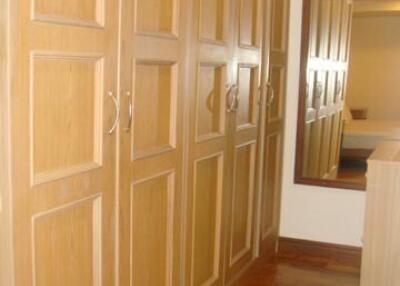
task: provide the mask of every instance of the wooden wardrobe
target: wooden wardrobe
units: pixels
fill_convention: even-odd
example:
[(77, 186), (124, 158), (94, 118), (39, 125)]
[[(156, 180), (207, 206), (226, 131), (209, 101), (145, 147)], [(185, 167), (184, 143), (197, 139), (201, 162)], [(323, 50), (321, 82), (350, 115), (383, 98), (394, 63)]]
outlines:
[(343, 124), (342, 114), (346, 92), (347, 76), (349, 57), (349, 46), (352, 16), (352, 0), (306, 0), (304, 6), (304, 21), (303, 43), (308, 45), (308, 53), (301, 56), (308, 58), (308, 64), (303, 74), (307, 75), (305, 88), (307, 96), (305, 106), (305, 116), (298, 124), (305, 124), (303, 142), (303, 158), (302, 162), (303, 176), (316, 179), (332, 179), (336, 178), (340, 154), (341, 136)]
[(33, 1), (7, 0), (0, 3), (0, 39), (0, 87), (1, 132), (0, 209), (0, 286), (144, 285), (230, 285), (260, 254), (272, 255), (278, 235), (286, 68), (288, 0), (70, 0), (66, 1), (38, 0)]

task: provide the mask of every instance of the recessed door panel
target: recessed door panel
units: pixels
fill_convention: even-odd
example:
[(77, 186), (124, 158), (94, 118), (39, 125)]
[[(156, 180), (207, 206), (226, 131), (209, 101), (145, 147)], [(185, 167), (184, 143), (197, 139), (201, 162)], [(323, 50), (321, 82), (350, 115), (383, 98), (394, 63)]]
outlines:
[(134, 137), (133, 150), (135, 158), (147, 156), (162, 152), (175, 146), (175, 126), (176, 95), (177, 91), (176, 86), (176, 68), (174, 64), (162, 63), (137, 63), (135, 71), (135, 88), (133, 98), (134, 111), (133, 126)]
[(266, 150), (264, 160), (265, 164), (264, 171), (264, 181), (262, 193), (262, 208), (261, 221), (262, 225), (261, 232), (261, 240), (267, 239), (276, 226), (277, 220), (277, 213), (278, 195), (280, 188), (280, 169), (281, 159), (280, 161), (281, 153), (281, 133), (270, 133), (266, 139)]
[(272, 0), (272, 10), (273, 12), (271, 16), (272, 18), (272, 26), (273, 28), (271, 32), (272, 48), (273, 51), (285, 52), (286, 48), (287, 29), (286, 25), (287, 25), (286, 21), (287, 15), (286, 16), (287, 10), (287, 5), (288, 5), (287, 1), (277, 0)]
[(177, 22), (177, 0), (136, 0), (136, 30), (139, 32), (164, 33), (175, 33)]
[(240, 128), (246, 127), (246, 125), (255, 125), (256, 123), (257, 114), (256, 110), (258, 105), (257, 101), (258, 89), (258, 68), (256, 67), (240, 66), (238, 71), (239, 75), (238, 81), (239, 91), (239, 102), (237, 112), (237, 127)]
[(352, 3), (346, 0), (342, 0), (342, 14), (341, 16), (342, 18), (340, 36), (340, 45), (339, 47), (340, 51), (339, 60), (344, 62), (348, 61), (349, 45), (352, 17)]
[(225, 27), (224, 23), (225, 15), (226, 3), (225, 5), (226, 0), (200, 0), (200, 37), (201, 39), (217, 41), (224, 41), (225, 37), (225, 33), (224, 29)]
[(101, 117), (101, 103), (103, 92), (103, 67), (102, 60), (96, 57), (92, 58), (60, 56), (58, 57), (42, 55), (35, 55), (33, 59), (32, 69), (33, 87), (31, 96), (33, 101), (32, 114), (33, 125), (32, 129), (33, 143), (33, 163), (34, 183), (39, 183), (67, 176), (79, 172), (84, 168), (94, 168), (101, 165), (102, 158), (101, 150), (102, 146), (101, 130), (102, 126)]
[(269, 95), (274, 97), (270, 99), (269, 113), (268, 111), (269, 122), (279, 120), (281, 120), (283, 116), (283, 98), (285, 87), (285, 66), (271, 66), (270, 76), (271, 80), (271, 86), (273, 89), (273, 94)]
[(230, 237), (231, 241), (230, 256), (230, 265), (232, 265), (244, 256), (249, 251), (251, 246), (252, 226), (254, 183), (253, 185), (254, 173), (254, 156), (255, 144), (248, 144), (236, 148), (236, 158), (234, 168), (234, 176), (232, 200), (232, 221)]
[(33, 234), (33, 247), (34, 285), (41, 286), (50, 286), (57, 285), (61, 286), (80, 285), (96, 286), (100, 285), (101, 275), (101, 197), (97, 197), (74, 203), (55, 209), (34, 216), (32, 228)]
[(50, 22), (56, 22), (66, 24), (89, 25), (103, 25), (104, 21), (104, 12), (105, 0), (62, 0), (58, 1), (46, 0), (36, 0), (31, 2), (34, 3), (33, 12), (33, 16), (35, 20)]
[(318, 31), (318, 42), (317, 40), (318, 48), (318, 57), (323, 58), (327, 59), (329, 55), (329, 48), (330, 40), (329, 35), (331, 20), (331, 12), (332, 0), (320, 0), (319, 10)]
[(220, 252), (221, 242), (222, 196), (223, 170), (223, 156), (220, 154), (215, 156), (197, 161), (195, 168), (195, 183), (194, 206), (194, 219), (193, 228), (194, 228), (192, 265), (193, 271), (192, 285), (209, 285), (215, 282), (219, 278)]
[(173, 210), (174, 200), (174, 174), (165, 174), (139, 182), (133, 185), (131, 196), (131, 253), (132, 281), (131, 285), (171, 285), (172, 272), (172, 252), (171, 252), (173, 240), (173, 218), (174, 214)]
[(258, 43), (258, 34), (257, 36), (258, 30), (258, 0), (240, 0), (240, 18), (239, 22), (240, 24), (240, 30), (239, 35), (240, 39), (239, 41), (241, 45), (250, 46), (256, 46)]
[(197, 105), (197, 139), (199, 140), (224, 134), (225, 112), (225, 100), (224, 96), (226, 77), (226, 66), (205, 65), (201, 65), (199, 69)]

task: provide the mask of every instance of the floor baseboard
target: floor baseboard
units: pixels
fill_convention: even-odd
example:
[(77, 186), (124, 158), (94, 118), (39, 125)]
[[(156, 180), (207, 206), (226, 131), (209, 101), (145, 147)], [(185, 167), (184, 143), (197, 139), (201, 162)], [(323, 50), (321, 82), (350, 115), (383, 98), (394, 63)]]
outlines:
[(289, 238), (283, 237), (279, 237), (278, 254), (280, 258), (291, 258), (295, 257), (306, 260), (309, 262), (318, 261), (319, 265), (323, 264), (324, 268), (335, 270), (340, 270), (352, 272), (360, 272), (362, 248), (360, 247), (347, 246), (321, 242)]

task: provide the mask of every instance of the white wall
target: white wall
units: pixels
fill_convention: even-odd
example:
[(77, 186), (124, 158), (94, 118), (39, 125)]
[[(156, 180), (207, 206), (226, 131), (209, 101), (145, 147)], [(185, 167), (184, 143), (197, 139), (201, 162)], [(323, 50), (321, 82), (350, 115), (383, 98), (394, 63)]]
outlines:
[(283, 186), (280, 236), (354, 246), (361, 246), (361, 241), (363, 225), (365, 196), (364, 192), (298, 185), (294, 184), (294, 170), (297, 114), (299, 79), (302, 8), (302, 0), (291, 0), (291, 5), (289, 43), (289, 60), (287, 88), (287, 97), (284, 156)]

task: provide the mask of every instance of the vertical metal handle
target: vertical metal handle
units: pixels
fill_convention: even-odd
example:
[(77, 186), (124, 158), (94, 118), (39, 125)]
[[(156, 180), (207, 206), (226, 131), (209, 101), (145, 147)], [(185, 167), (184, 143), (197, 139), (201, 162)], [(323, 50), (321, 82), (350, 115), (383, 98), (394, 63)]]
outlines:
[(131, 130), (133, 117), (133, 108), (131, 94), (130, 92), (126, 92), (126, 96), (127, 96), (129, 101), (128, 108), (128, 123), (126, 128), (125, 129), (125, 130), (128, 134)]
[(335, 96), (338, 96), (342, 91), (343, 86), (342, 88), (342, 82), (339, 80), (337, 80), (335, 88)]
[(316, 93), (314, 101), (315, 107), (318, 110), (322, 109), (321, 108), (321, 99), (324, 91), (324, 87), (322, 82), (320, 81), (318, 81), (316, 85)]
[(321, 98), (323, 93), (323, 83), (319, 81), (318, 80), (316, 87), (316, 96), (317, 98)]
[(273, 106), (271, 105), (273, 104), (275, 97), (275, 92), (271, 82), (268, 82), (267, 85), (269, 96), (267, 102), (267, 107)]
[(239, 92), (238, 86), (235, 84), (233, 85), (227, 85), (229, 88), (227, 94), (227, 112), (234, 112), (238, 110), (239, 104), (240, 103)]
[(120, 104), (118, 100), (113, 93), (114, 92), (109, 91), (108, 94), (109, 98), (110, 97), (114, 104), (116, 112), (114, 113), (116, 113), (115, 117), (114, 122), (111, 128), (108, 132), (109, 135), (111, 135), (116, 129), (118, 125), (120, 117)]
[(240, 101), (239, 93), (239, 89), (237, 85), (235, 83), (232, 88), (232, 92), (234, 96), (233, 105), (233, 111), (237, 111), (239, 107)]
[(232, 90), (233, 86), (229, 84), (226, 85), (226, 86), (228, 89), (226, 94), (226, 98), (227, 112), (232, 112), (233, 110), (233, 103)]

